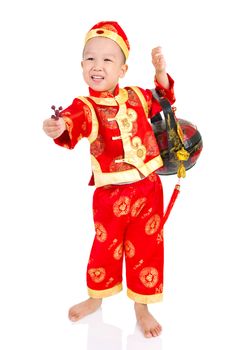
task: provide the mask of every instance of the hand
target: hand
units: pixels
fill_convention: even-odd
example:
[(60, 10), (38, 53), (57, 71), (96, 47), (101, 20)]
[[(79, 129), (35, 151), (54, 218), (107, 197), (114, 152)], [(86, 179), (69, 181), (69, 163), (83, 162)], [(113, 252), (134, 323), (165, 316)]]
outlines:
[(58, 118), (58, 120), (52, 119), (54, 118), (50, 118), (43, 121), (43, 129), (47, 136), (52, 137), (50, 138), (55, 139), (62, 135), (63, 133), (66, 129), (66, 125), (64, 120), (62, 119), (64, 118)]
[(165, 59), (162, 53), (162, 49), (159, 45), (158, 47), (152, 49), (152, 62), (155, 68), (157, 74), (160, 73), (165, 72), (166, 70), (166, 64)]

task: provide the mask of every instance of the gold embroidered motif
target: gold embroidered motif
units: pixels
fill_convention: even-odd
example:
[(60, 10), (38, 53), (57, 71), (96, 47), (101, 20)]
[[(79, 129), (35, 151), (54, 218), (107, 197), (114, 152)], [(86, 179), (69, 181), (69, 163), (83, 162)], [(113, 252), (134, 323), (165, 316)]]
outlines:
[(93, 282), (98, 283), (102, 282), (105, 278), (106, 273), (105, 269), (101, 267), (102, 268), (92, 268), (88, 270), (88, 273), (93, 281)]
[(135, 256), (135, 247), (132, 243), (131, 241), (127, 240), (125, 242), (125, 253), (126, 257), (131, 258)]
[(107, 282), (106, 282), (105, 286), (108, 287), (114, 280), (113, 276), (112, 278), (111, 276)]
[(86, 118), (88, 122), (91, 122), (92, 114), (89, 106), (85, 105), (83, 107), (83, 111)]
[(136, 93), (131, 89), (129, 89), (128, 92), (128, 103), (132, 106), (138, 106), (139, 103), (139, 99)]
[[(144, 111), (146, 115), (147, 118), (149, 113), (148, 106), (148, 104), (143, 94), (139, 88), (134, 86), (133, 87), (129, 87), (133, 90), (134, 90), (135, 94), (139, 97), (137, 98), (136, 96), (136, 100), (138, 100), (138, 101), (141, 100), (140, 101), (143, 107)], [(139, 100), (138, 99), (138, 98), (140, 99)]]
[(107, 232), (105, 228), (101, 223), (97, 222), (95, 224), (96, 237), (99, 242), (105, 242), (107, 238)]
[(146, 156), (146, 149), (144, 145), (142, 145), (141, 140), (140, 138), (136, 136), (132, 140), (132, 146), (133, 148), (136, 152), (136, 156), (141, 159), (144, 160)]
[(64, 119), (66, 126), (66, 128), (69, 134), (70, 139), (72, 139), (72, 135), (73, 123), (72, 119), (67, 116), (71, 114), (68, 112), (67, 112), (62, 114), (62, 118)]
[(114, 239), (112, 243), (109, 247), (108, 250), (112, 250), (110, 249), (115, 246), (118, 241), (118, 239)]
[(154, 182), (157, 180), (157, 174), (155, 172), (151, 173), (148, 177), (149, 181)]
[(141, 261), (140, 259), (138, 263), (134, 265), (133, 269), (135, 270), (139, 267), (144, 263), (144, 261), (142, 258)]
[(122, 258), (123, 254), (123, 244), (121, 243), (114, 251), (113, 255), (114, 259), (119, 260)]
[(139, 278), (143, 285), (148, 288), (152, 288), (157, 284), (158, 280), (158, 270), (153, 267), (146, 267), (142, 269), (139, 275)]
[[(99, 125), (98, 122), (96, 114), (94, 109), (91, 103), (89, 102), (87, 98), (80, 96), (77, 98), (82, 101), (89, 109), (91, 113), (92, 128), (91, 133), (88, 137), (90, 144), (97, 138), (98, 134)], [(86, 109), (85, 107), (85, 111), (86, 113)], [(88, 117), (90, 118), (89, 115)]]
[(117, 113), (117, 108), (115, 107), (109, 107), (111, 106), (105, 107), (97, 106), (97, 108), (99, 120), (101, 120), (103, 125), (104, 126), (109, 129), (114, 130), (112, 129), (117, 129), (117, 123), (115, 117)]
[(93, 156), (96, 157), (100, 156), (104, 151), (105, 147), (105, 145), (104, 138), (100, 135), (98, 135), (95, 141), (91, 143), (90, 147), (90, 151)]
[(122, 196), (114, 203), (113, 208), (113, 212), (115, 216), (119, 217), (123, 215), (127, 215), (129, 213), (130, 207), (130, 198), (125, 196)]
[(147, 155), (150, 156), (157, 156), (155, 155), (159, 154), (159, 148), (156, 139), (155, 139), (153, 131), (149, 131), (147, 132), (146, 132), (144, 137), (143, 140), (144, 146), (146, 147)]
[(110, 163), (110, 164), (109, 168), (111, 172), (121, 172), (127, 170), (133, 169), (133, 166), (122, 161), (120, 162), (116, 162), (117, 160), (121, 160), (124, 158), (121, 156), (117, 157)]
[(157, 286), (155, 289), (155, 293), (163, 293), (163, 284), (161, 283), (158, 288)]
[(160, 233), (158, 233), (157, 238), (157, 242), (159, 245), (162, 241), (163, 243), (163, 231), (164, 233), (163, 228)]
[(143, 208), (144, 207), (147, 200), (144, 196), (143, 198), (139, 198), (133, 205), (131, 209), (131, 216), (133, 217), (137, 217), (140, 213)]
[(157, 214), (156, 214), (152, 216), (148, 221), (145, 227), (145, 231), (147, 235), (153, 235), (158, 229), (160, 225), (160, 216)]

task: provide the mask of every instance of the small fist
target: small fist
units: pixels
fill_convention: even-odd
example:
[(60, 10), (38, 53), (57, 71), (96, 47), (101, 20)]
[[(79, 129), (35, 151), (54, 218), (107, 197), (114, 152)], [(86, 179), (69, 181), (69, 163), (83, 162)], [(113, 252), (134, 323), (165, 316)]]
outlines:
[(54, 118), (50, 118), (43, 121), (43, 129), (47, 136), (52, 137), (50, 138), (55, 139), (62, 135), (63, 133), (66, 129), (66, 125), (64, 120), (62, 119), (64, 118), (58, 118), (56, 121)]
[(160, 73), (165, 72), (166, 68), (166, 64), (165, 59), (162, 52), (162, 48), (159, 46), (160, 47), (153, 48), (152, 51), (152, 62), (155, 68), (156, 72), (156, 73)]

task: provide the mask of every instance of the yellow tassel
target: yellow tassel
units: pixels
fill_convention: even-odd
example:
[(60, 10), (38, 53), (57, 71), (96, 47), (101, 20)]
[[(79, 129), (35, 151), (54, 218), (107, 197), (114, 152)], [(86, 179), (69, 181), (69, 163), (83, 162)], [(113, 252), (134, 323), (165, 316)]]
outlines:
[(178, 160), (183, 161), (187, 161), (190, 155), (189, 152), (187, 152), (183, 147), (178, 151), (176, 153)]
[(182, 160), (178, 168), (177, 174), (178, 178), (182, 178), (180, 177), (185, 178), (186, 176), (186, 171), (185, 167), (183, 163), (183, 162)]

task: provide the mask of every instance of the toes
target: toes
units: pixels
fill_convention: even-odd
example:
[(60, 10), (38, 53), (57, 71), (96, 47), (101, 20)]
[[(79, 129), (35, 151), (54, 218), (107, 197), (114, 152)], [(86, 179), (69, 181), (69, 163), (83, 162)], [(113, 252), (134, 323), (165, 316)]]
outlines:
[(79, 321), (77, 320), (81, 317), (80, 316), (79, 314), (72, 311), (73, 312), (69, 312), (69, 319), (73, 322)]
[(151, 332), (149, 330), (145, 330), (144, 332), (144, 336), (147, 338), (151, 338), (153, 336)]
[(152, 336), (155, 337), (160, 335), (162, 329), (160, 325), (155, 326), (157, 327), (152, 328), (150, 332), (151, 332)]

